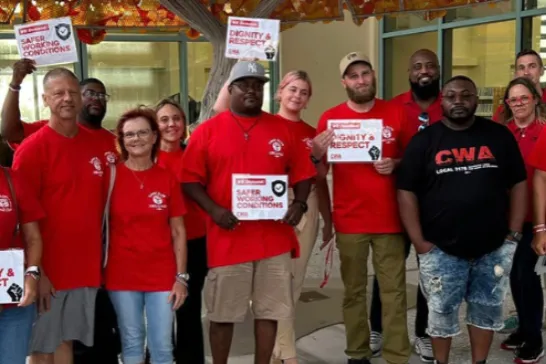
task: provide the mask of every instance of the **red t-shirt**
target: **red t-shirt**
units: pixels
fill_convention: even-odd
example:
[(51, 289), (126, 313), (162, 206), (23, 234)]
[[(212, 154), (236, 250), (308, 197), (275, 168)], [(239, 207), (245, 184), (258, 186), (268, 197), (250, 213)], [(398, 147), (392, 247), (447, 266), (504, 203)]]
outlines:
[(46, 214), (45, 218), (39, 222), (43, 241), (43, 261), (44, 272), (50, 279), (55, 289), (64, 290), (86, 287), (99, 287), (101, 268), (101, 231), (105, 194), (103, 186), (104, 162), (101, 158), (102, 150), (95, 137), (80, 127), (76, 136), (72, 138), (64, 137), (48, 126), (42, 128), (28, 138), (15, 152), (13, 169), (21, 173), (29, 185), (32, 193), (37, 196)]
[[(206, 234), (206, 213), (199, 207), (197, 203), (183, 194), (185, 205), (188, 213), (184, 216), (184, 220), (186, 229), (187, 239), (190, 240), (204, 237)], [(183, 155), (184, 151), (181, 148), (176, 151), (172, 152), (158, 151), (157, 158), (157, 164), (171, 172), (176, 177), (178, 182), (181, 183), (182, 177)]]
[[(118, 158), (118, 153), (116, 149), (116, 135), (103, 128), (97, 129), (91, 129), (84, 126), (80, 124), (79, 126), (83, 129), (88, 131), (97, 138), (103, 149), (103, 154), (106, 159), (109, 163), (115, 163)], [(39, 130), (48, 123), (48, 120), (40, 120), (32, 123), (22, 122), (24, 134), (25, 139)], [(20, 144), (14, 143), (9, 143), (9, 146), (15, 151)]]
[[(402, 232), (401, 222), (399, 217), (394, 174), (388, 175), (381, 175), (375, 169), (372, 163), (332, 163), (333, 191), (333, 222), (337, 232), (348, 234), (397, 233)], [(401, 159), (404, 149), (414, 133), (413, 129), (408, 126), (407, 117), (403, 108), (394, 103), (376, 99), (375, 104), (371, 110), (365, 113), (358, 113), (349, 108), (346, 102), (328, 110), (321, 116), (317, 128), (317, 134), (327, 129), (327, 123), (329, 119), (383, 119), (383, 131), (382, 154), (383, 158)]]
[[(497, 108), (492, 118), (493, 121), (497, 121), (499, 120), (500, 114), (504, 112), (504, 100), (501, 100), (501, 103)], [(543, 89), (542, 92), (542, 102), (546, 102), (546, 89)]]
[[(12, 246), (12, 241), (13, 235), (17, 222), (17, 218), (15, 204), (6, 178), (4, 173), (0, 168), (0, 250), (3, 250), (15, 247), (20, 248), (25, 248), (19, 233), (14, 242), (14, 246)], [(8, 170), (12, 181), (15, 192), (15, 196), (19, 213), (19, 223), (22, 224), (38, 221), (44, 218), (45, 214), (41, 206), (36, 198), (29, 190), (29, 188), (20, 174), (13, 171)]]
[(515, 123), (512, 119), (507, 125), (509, 129), (513, 134), (517, 141), (525, 163), (527, 175), (528, 191), (529, 204), (528, 205), (528, 213), (526, 218), (526, 222), (532, 222), (533, 212), (533, 182), (534, 168), (529, 163), (530, 156), (542, 131), (544, 125), (536, 121), (531, 124), (522, 131)]
[[(419, 128), (422, 124), (419, 120), (419, 117), (423, 112), (420, 107), (413, 98), (411, 90), (395, 97), (390, 101), (403, 106), (408, 118), (408, 127), (416, 133), (418, 132)], [(441, 105), (441, 93), (436, 100), (428, 107), (426, 111), (429, 115), (429, 126), (439, 121), (443, 118), (443, 111)]]
[[(293, 131), (288, 122), (265, 112), (256, 118), (235, 117), (229, 110), (215, 116), (198, 127), (192, 134), (187, 148), (184, 153), (183, 183), (193, 183), (198, 182), (204, 185), (210, 198), (218, 205), (231, 210), (232, 202), (232, 174), (241, 173), (250, 174), (287, 175), (292, 184), (313, 178), (316, 174), (314, 166), (309, 161), (309, 155), (300, 153)], [(274, 220), (250, 221), (243, 221), (232, 231), (222, 229), (207, 216), (207, 245), (208, 263), (210, 267), (231, 265), (264, 259), (292, 251), (295, 256), (299, 256), (299, 245), (292, 226)], [(248, 130), (249, 138), (245, 140), (243, 130)]]
[[(314, 168), (310, 158), (311, 153), (312, 149), (312, 144), (313, 140), (316, 135), (316, 129), (302, 120), (296, 122), (285, 118), (277, 114), (276, 116), (280, 119), (288, 123), (296, 140), (298, 143), (300, 148), (300, 152), (303, 156), (307, 156), (308, 163)], [(312, 183), (315, 183), (314, 179)]]
[[(110, 204), (110, 244), (105, 276), (105, 286), (109, 290), (150, 291), (170, 291), (175, 281), (176, 271), (176, 262), (169, 218), (183, 216), (186, 212), (179, 183), (170, 172), (156, 165), (145, 171), (132, 171), (122, 163), (117, 165), (116, 178)], [(145, 187), (140, 189), (141, 182)]]

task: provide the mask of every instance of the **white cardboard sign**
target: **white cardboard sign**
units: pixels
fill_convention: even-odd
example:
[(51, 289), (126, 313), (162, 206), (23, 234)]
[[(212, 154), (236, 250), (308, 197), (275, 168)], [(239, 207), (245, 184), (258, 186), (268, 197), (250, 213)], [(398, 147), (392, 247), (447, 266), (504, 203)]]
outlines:
[(226, 48), (225, 55), (227, 58), (244, 59), (255, 59), (263, 61), (276, 61), (278, 53), (280, 26), (280, 21), (272, 19), (246, 18), (242, 17), (228, 17), (228, 26), (226, 40)]
[(288, 175), (261, 175), (239, 174), (232, 174), (232, 213), (240, 220), (281, 220), (286, 214), (288, 207)]
[(20, 57), (34, 60), (37, 66), (45, 66), (78, 62), (78, 57), (72, 24), (70, 17), (62, 17), (53, 19), (23, 24), (14, 26), (15, 35)]
[(15, 304), (20, 302), (23, 296), (24, 282), (24, 251), (21, 249), (12, 249), (8, 250), (4, 250), (0, 251), (0, 304)]
[(374, 162), (380, 160), (382, 155), (382, 139), (383, 119), (365, 119), (361, 120), (341, 119), (337, 120), (328, 120), (327, 125), (328, 129), (333, 129), (335, 135), (334, 140), (329, 147), (327, 153), (327, 160), (329, 163), (352, 162)]

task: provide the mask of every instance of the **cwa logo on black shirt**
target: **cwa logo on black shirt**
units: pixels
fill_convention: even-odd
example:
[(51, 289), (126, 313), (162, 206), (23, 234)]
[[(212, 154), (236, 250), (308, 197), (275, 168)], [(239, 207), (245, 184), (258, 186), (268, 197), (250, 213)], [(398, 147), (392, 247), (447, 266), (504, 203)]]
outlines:
[(431, 242), (449, 254), (465, 258), (476, 258), (493, 251), (502, 245), (508, 232), (509, 200), (509, 190), (516, 184), (526, 179), (525, 166), (516, 141), (511, 132), (504, 126), (477, 116), (475, 122), (469, 129), (458, 131), (452, 130), (440, 122), (430, 126), (416, 135), (409, 144), (397, 172), (397, 188), (415, 193), (418, 199), (421, 225), (425, 239)]

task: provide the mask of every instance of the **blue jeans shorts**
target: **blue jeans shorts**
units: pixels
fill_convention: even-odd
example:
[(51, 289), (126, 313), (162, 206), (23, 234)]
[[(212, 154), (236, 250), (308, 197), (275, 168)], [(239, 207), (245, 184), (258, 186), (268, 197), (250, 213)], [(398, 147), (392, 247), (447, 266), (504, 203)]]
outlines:
[(419, 255), (420, 267), (420, 287), (427, 300), (429, 311), (427, 333), (432, 337), (452, 337), (460, 334), (459, 317), (459, 308), (464, 298), (467, 303), (467, 309), (466, 320), (467, 324), (486, 330), (500, 330), (503, 326), (503, 304), (509, 284), (509, 280), (516, 244), (506, 241), (500, 248), (479, 258), (472, 260), (462, 259), (446, 253), (439, 248), (435, 247), (429, 252)]
[(0, 313), (0, 364), (25, 364), (27, 355), (29, 355), (29, 345), (33, 323), (36, 317), (36, 306), (33, 304), (26, 307), (16, 307), (3, 309)]

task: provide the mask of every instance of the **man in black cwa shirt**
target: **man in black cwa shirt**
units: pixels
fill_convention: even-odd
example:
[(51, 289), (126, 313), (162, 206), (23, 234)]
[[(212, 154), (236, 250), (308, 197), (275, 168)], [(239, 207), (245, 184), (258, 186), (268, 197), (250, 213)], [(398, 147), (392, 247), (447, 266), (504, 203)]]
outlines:
[(436, 364), (447, 364), (452, 337), (460, 333), (458, 310), (464, 298), (468, 304), (466, 320), (471, 340), (472, 363), (486, 363), (494, 331), (503, 328), (503, 301), (507, 290), (514, 252), (521, 235), (521, 231), (526, 212), (526, 170), (516, 140), (506, 127), (475, 115), (478, 100), (475, 82), (464, 76), (455, 76), (446, 83), (442, 92), (443, 120), (416, 134), (409, 144), (397, 172), (398, 199), (402, 221), (419, 256), (420, 264), (420, 285), (427, 298), (429, 312), (427, 333), (431, 336)]

